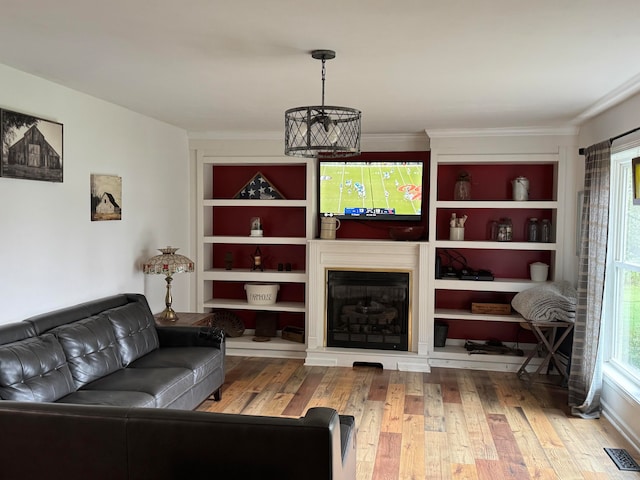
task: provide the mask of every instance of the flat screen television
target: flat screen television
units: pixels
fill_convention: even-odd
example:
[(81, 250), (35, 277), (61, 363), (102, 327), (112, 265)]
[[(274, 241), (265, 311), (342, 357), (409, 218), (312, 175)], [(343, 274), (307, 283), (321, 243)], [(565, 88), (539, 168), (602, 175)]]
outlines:
[(333, 216), (341, 220), (350, 219), (365, 220), (420, 221), (422, 217), (423, 162), (399, 161), (365, 161), (325, 160), (319, 159), (318, 186), (317, 190), (319, 211), (321, 217)]

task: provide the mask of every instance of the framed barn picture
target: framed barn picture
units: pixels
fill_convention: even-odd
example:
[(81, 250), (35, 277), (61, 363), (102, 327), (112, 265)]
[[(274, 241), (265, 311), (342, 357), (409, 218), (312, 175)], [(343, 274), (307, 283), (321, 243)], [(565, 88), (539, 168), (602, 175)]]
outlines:
[(2, 140), (2, 160), (0, 164), (0, 176), (5, 177), (56, 182), (63, 182), (63, 124), (21, 113), (3, 109), (0, 113), (0, 133)]
[(640, 157), (632, 158), (632, 174), (633, 196), (633, 205), (640, 205)]
[(122, 220), (122, 177), (111, 175), (101, 175), (91, 174), (90, 178), (91, 198), (91, 221)]

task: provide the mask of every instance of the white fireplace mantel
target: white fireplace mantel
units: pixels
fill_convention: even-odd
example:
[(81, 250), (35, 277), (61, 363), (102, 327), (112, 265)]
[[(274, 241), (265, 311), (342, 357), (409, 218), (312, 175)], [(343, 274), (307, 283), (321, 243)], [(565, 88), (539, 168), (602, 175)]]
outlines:
[[(428, 360), (428, 324), (426, 314), (426, 296), (428, 277), (427, 272), (431, 270), (428, 264), (428, 242), (407, 242), (372, 240), (309, 240), (307, 297), (308, 305), (306, 365), (323, 366), (352, 366), (354, 362), (360, 362), (381, 364), (385, 369), (426, 372), (430, 371)], [(326, 272), (333, 269), (343, 269), (382, 271), (406, 271), (410, 273), (410, 325), (409, 352), (355, 348), (326, 347)]]

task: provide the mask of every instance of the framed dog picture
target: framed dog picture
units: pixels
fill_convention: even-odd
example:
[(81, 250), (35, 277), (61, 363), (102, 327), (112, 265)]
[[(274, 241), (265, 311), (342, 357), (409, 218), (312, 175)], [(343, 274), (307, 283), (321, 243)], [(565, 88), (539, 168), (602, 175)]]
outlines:
[(56, 182), (63, 182), (63, 124), (21, 113), (2, 109), (0, 113), (0, 133), (2, 140), (2, 160), (0, 164), (0, 176), (5, 177)]

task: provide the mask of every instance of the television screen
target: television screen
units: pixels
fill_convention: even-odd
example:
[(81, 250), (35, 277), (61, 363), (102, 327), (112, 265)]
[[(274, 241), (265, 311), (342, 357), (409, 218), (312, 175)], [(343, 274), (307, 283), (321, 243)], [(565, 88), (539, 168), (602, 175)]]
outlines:
[(318, 191), (319, 203), (319, 212), (321, 216), (334, 216), (340, 219), (390, 220), (421, 221), (422, 202), (423, 162), (381, 161), (364, 162), (358, 161), (337, 161), (319, 160)]

